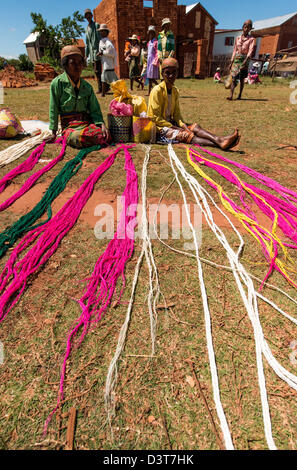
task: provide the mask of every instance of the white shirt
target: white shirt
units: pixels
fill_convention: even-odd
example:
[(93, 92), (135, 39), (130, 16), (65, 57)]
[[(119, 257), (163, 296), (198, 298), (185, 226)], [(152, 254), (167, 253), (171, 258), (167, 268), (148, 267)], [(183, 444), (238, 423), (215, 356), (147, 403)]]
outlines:
[(101, 56), (102, 70), (105, 71), (105, 70), (114, 69), (116, 64), (116, 52), (115, 48), (112, 43), (108, 38), (101, 38), (99, 45), (99, 53), (103, 52), (103, 55)]

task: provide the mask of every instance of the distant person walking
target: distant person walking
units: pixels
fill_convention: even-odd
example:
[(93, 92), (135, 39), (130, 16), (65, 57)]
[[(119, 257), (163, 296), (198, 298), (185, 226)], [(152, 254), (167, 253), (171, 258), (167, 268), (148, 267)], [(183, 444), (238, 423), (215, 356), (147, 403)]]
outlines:
[(147, 62), (147, 77), (149, 81), (149, 95), (154, 84), (158, 84), (157, 80), (159, 79), (159, 69), (158, 46), (158, 41), (156, 35), (155, 27), (153, 25), (148, 27), (148, 31), (149, 39), (148, 43)]
[(158, 55), (160, 63), (161, 65), (165, 58), (172, 57), (174, 57), (175, 53), (175, 40), (174, 35), (170, 28), (171, 24), (171, 20), (168, 18), (164, 18), (162, 21), (162, 31), (159, 33), (158, 38)]
[(145, 88), (141, 79), (140, 56), (141, 52), (140, 43), (138, 36), (134, 33), (131, 38), (129, 38), (131, 44), (128, 51), (124, 54), (129, 61), (129, 70), (130, 86), (130, 90), (133, 91), (133, 87), (134, 79), (142, 88)]
[(243, 26), (243, 31), (241, 36), (237, 37), (235, 43), (231, 61), (230, 69), (232, 77), (232, 81), (230, 95), (227, 99), (232, 101), (233, 97), (234, 91), (237, 85), (237, 81), (240, 80), (240, 89), (239, 94), (237, 99), (240, 100), (242, 96), (242, 93), (244, 88), (245, 80), (248, 76), (248, 71), (249, 61), (253, 54), (255, 42), (255, 39), (249, 34), (253, 27), (253, 24), (251, 20), (246, 20)]
[(93, 65), (95, 75), (97, 79), (98, 89), (97, 93), (102, 93), (101, 72), (101, 61), (99, 56), (97, 55), (99, 51), (99, 43), (101, 38), (100, 34), (98, 30), (100, 26), (99, 24), (93, 21), (93, 12), (89, 9), (85, 9), (85, 17), (88, 22), (88, 25), (86, 31), (86, 52), (85, 50), (86, 58), (90, 58), (90, 61)]
[(116, 58), (116, 50), (112, 42), (108, 37), (110, 30), (106, 24), (101, 24), (99, 31), (101, 35), (101, 39), (99, 45), (99, 51), (98, 55), (101, 57), (102, 65), (102, 74), (101, 78), (102, 84), (102, 97), (104, 97), (107, 92), (109, 88), (109, 84), (113, 82), (119, 80), (115, 72)]

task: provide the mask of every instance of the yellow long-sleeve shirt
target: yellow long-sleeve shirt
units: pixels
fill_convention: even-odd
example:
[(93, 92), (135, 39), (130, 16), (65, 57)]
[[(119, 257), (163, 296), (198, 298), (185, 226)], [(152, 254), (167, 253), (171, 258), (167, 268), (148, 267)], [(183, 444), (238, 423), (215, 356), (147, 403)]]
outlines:
[[(173, 126), (172, 122), (168, 121), (166, 117), (166, 112), (168, 105), (168, 96), (166, 84), (163, 80), (159, 85), (155, 86), (152, 90), (149, 97), (148, 110), (148, 115), (155, 123), (159, 131), (164, 127), (171, 127)], [(179, 103), (179, 92), (177, 88), (173, 85), (172, 90), (171, 115), (170, 120), (175, 122), (178, 127), (182, 127), (185, 125), (182, 119)]]

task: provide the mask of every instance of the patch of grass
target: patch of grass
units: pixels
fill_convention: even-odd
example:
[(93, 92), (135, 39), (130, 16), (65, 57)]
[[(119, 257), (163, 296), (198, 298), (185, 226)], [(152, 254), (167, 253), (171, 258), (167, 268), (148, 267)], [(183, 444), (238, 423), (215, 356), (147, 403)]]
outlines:
[[(59, 248), (42, 270), (34, 276), (19, 302), (1, 325), (0, 338), (4, 345), (5, 361), (0, 367), (0, 449), (64, 449), (69, 411), (74, 406), (78, 412), (75, 449), (198, 449), (219, 449), (202, 399), (196, 386), (191, 386), (192, 371), (188, 360), (192, 360), (218, 430), (219, 426), (214, 404), (205, 335), (203, 309), (195, 261), (171, 252), (154, 239), (153, 248), (163, 294), (171, 310), (158, 309), (156, 356), (151, 359), (150, 324), (146, 301), (148, 289), (148, 272), (145, 264), (141, 270), (125, 352), (120, 360), (118, 382), (115, 393), (116, 413), (113, 423), (114, 440), (112, 440), (104, 405), (104, 389), (107, 370), (115, 350), (120, 329), (125, 317), (136, 261), (140, 251), (140, 242), (136, 242), (135, 255), (126, 268), (127, 286), (120, 304), (108, 310), (106, 315), (89, 333), (80, 347), (74, 350), (68, 365), (65, 386), (65, 402), (59, 414), (53, 418), (45, 442), (41, 436), (44, 421), (55, 405), (59, 386), (60, 370), (66, 345), (67, 334), (80, 312), (76, 299), (81, 297), (84, 285), (80, 281), (90, 275), (97, 259), (106, 247), (107, 241), (96, 239), (92, 228), (79, 221), (63, 240)], [(219, 134), (229, 133), (235, 126), (239, 126), (242, 137), (239, 151), (225, 152), (227, 157), (245, 164), (293, 189), (296, 185), (295, 150), (276, 150), (283, 144), (296, 144), (296, 108), (289, 101), (291, 89), (284, 83), (274, 83), (265, 78), (262, 87), (246, 87), (243, 100), (230, 103), (225, 99), (228, 91), (209, 80), (178, 80), (184, 121), (195, 122)], [(257, 376), (253, 329), (240, 299), (231, 273), (204, 265), (204, 275), (212, 318), (212, 327), (222, 399), (235, 447), (239, 449), (266, 449)], [(296, 393), (276, 377), (265, 362), (265, 370), (274, 436), (279, 449), (296, 449)], [(296, 328), (267, 305), (260, 303), (260, 317), (268, 344), (280, 363), (294, 373), (296, 368), (289, 360), (290, 344), (296, 337)], [(6, 90), (5, 104), (22, 119), (48, 120), (49, 89), (47, 85), (38, 89)], [(156, 201), (172, 180), (172, 172), (166, 163), (168, 159), (166, 146), (153, 145), (148, 174), (148, 198)], [(248, 235), (243, 234), (246, 244), (242, 261), (250, 272), (262, 279), (268, 269), (260, 248)], [(96, 188), (120, 195), (125, 185), (123, 158), (119, 157), (113, 166), (99, 181)], [(201, 256), (223, 265), (228, 265), (225, 254), (211, 232), (204, 225)], [(99, 151), (88, 156), (82, 168), (69, 183), (69, 187), (78, 188), (86, 178), (103, 160), (108, 153)], [(295, 306), (276, 291), (265, 289), (265, 294), (291, 315), (295, 316)], [(39, 181), (49, 184), (67, 160), (76, 155), (77, 151), (68, 148), (64, 160)], [(20, 215), (13, 207), (1, 214), (0, 229), (10, 226)], [(131, 151), (139, 177), (142, 169), (144, 150), (139, 144)], [(274, 274), (270, 281), (295, 297), (295, 292), (279, 275)], [(165, 199), (171, 202), (182, 202), (178, 187), (175, 183), (166, 194)], [(184, 146), (176, 146), (175, 150), (190, 173), (197, 177), (195, 171), (187, 165)], [(222, 182), (214, 171), (207, 169), (208, 174), (223, 184), (225, 190), (235, 198), (235, 191), (231, 184)], [(59, 150), (51, 145), (46, 148), (43, 158), (53, 158)], [(27, 157), (23, 156), (20, 160), (0, 169), (0, 178)], [(105, 117), (112, 96), (108, 94), (100, 103)], [(29, 178), (27, 174), (17, 178), (12, 184), (17, 188)], [(177, 249), (184, 248), (181, 240), (168, 240)], [(238, 242), (230, 230), (225, 230), (234, 247)], [(1, 141), (0, 150), (14, 143)], [(2, 270), (8, 257), (8, 253), (0, 262)], [(164, 425), (165, 416), (170, 445)], [(244, 175), (245, 181), (254, 182)]]

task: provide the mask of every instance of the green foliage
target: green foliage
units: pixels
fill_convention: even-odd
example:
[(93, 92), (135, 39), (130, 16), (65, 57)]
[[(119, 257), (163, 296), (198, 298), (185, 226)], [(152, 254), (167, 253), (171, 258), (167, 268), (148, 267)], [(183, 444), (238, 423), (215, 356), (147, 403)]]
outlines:
[(84, 17), (76, 10), (71, 17), (62, 18), (61, 23), (55, 26), (46, 24), (47, 22), (40, 13), (31, 13), (31, 17), (34, 25), (32, 32), (39, 32), (42, 43), (46, 45), (44, 57), (47, 57), (47, 62), (56, 67), (60, 62), (60, 51), (64, 46), (72, 44), (83, 34), (84, 28), (79, 23), (84, 22)]
[(19, 69), (22, 71), (33, 71), (34, 67), (33, 63), (30, 60), (27, 54), (21, 54), (18, 59), (19, 61)]

